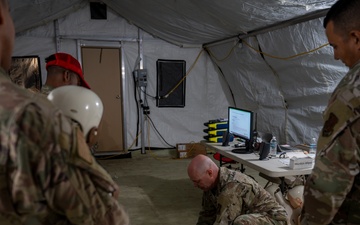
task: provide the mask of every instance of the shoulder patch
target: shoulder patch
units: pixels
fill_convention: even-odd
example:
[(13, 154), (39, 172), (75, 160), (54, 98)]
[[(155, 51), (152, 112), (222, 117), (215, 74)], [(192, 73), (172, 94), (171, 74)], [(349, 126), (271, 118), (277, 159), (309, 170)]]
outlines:
[(338, 123), (339, 120), (335, 114), (331, 113), (330, 113), (329, 117), (325, 123), (323, 129), (323, 134), (321, 134), (325, 137), (329, 137), (332, 134), (334, 130), (334, 126)]
[(89, 163), (90, 164), (92, 164), (93, 160), (93, 158), (91, 154), (90, 150), (86, 142), (83, 134), (81, 130), (79, 129), (77, 129), (77, 152), (80, 158)]

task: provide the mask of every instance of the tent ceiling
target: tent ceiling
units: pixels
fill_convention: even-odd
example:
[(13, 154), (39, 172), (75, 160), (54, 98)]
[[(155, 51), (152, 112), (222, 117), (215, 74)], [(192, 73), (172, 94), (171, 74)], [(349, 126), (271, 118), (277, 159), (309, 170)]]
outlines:
[(49, 23), (56, 19), (63, 17), (72, 12), (84, 6), (88, 1), (78, 0), (9, 0), (11, 13), (14, 21), (15, 28), (17, 33), (19, 33), (32, 28)]
[[(139, 0), (102, 0), (113, 10), (133, 24), (153, 35), (172, 43), (180, 45), (200, 45), (217, 41), (224, 39), (246, 34), (266, 28), (290, 20), (310, 15), (330, 7), (337, 0), (233, 0), (229, 1), (189, 0), (153, 0), (149, 1)], [(10, 2), (15, 25), (18, 33), (42, 24), (50, 22), (78, 9), (88, 2), (87, 0), (12, 0)]]

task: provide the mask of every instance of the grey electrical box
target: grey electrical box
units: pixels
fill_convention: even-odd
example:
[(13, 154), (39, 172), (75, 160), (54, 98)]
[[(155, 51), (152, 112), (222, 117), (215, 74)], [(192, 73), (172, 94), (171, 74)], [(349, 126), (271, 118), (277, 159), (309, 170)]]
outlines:
[(141, 87), (146, 87), (147, 85), (147, 70), (145, 69), (139, 69), (134, 71), (137, 83), (138, 86)]

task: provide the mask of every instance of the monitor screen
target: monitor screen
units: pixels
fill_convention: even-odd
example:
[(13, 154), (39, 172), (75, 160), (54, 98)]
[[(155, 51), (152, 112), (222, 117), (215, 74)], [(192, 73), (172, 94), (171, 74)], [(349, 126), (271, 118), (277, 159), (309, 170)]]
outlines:
[(239, 138), (243, 139), (247, 142), (251, 141), (253, 134), (253, 113), (254, 112), (238, 108), (230, 107), (228, 109), (228, 132)]

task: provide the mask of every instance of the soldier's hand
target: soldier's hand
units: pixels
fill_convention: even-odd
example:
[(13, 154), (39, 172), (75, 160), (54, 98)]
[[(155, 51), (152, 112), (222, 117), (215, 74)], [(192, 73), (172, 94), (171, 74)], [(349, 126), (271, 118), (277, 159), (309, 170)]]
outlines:
[(118, 199), (120, 194), (120, 189), (119, 188), (115, 190), (112, 194), (112, 196), (116, 199)]
[(116, 188), (115, 186), (115, 190), (112, 194), (112, 196), (116, 199), (118, 199), (120, 192), (119, 186), (116, 184), (115, 183)]

